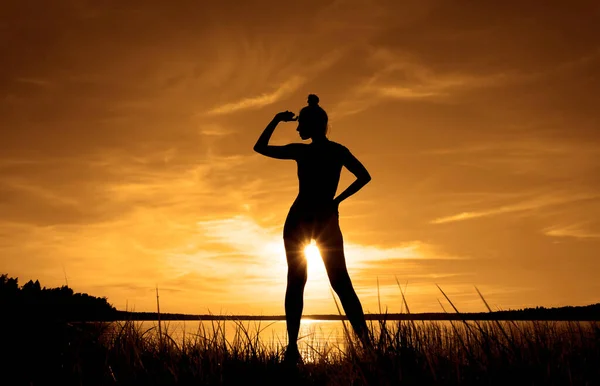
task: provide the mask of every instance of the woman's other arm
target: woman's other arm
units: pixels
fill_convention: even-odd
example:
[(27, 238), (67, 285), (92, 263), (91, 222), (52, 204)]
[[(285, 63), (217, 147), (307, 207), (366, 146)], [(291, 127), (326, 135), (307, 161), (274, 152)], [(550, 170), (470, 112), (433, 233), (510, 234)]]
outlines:
[(371, 181), (371, 176), (365, 167), (349, 150), (345, 149), (343, 153), (343, 164), (350, 172), (356, 176), (356, 180), (334, 199), (335, 205), (339, 205), (339, 203), (356, 193), (370, 181)]

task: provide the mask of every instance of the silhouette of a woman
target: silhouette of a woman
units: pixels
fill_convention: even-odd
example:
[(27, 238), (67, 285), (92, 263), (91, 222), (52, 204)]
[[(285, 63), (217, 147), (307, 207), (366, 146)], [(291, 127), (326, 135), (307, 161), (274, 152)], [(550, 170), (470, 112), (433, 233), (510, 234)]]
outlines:
[[(293, 112), (286, 111), (276, 114), (274, 118), (267, 126), (254, 146), (254, 150), (263, 155), (278, 159), (294, 159), (298, 164), (299, 193), (290, 210), (285, 222), (283, 233), (288, 269), (285, 303), (286, 320), (289, 342), (286, 352), (286, 360), (300, 360), (297, 342), (303, 306), (303, 295), (307, 277), (307, 262), (303, 252), (305, 247), (313, 238), (318, 245), (332, 287), (339, 297), (343, 307), (355, 332), (363, 342), (368, 341), (367, 327), (362, 307), (353, 287), (346, 266), (343, 245), (343, 239), (339, 224), (338, 204), (355, 193), (371, 180), (369, 173), (357, 158), (344, 146), (328, 139), (327, 134), (328, 115), (319, 105), (319, 98), (312, 93), (308, 98), (308, 105), (301, 110), (297, 118)], [(286, 122), (298, 120), (297, 130), (302, 140), (313, 139), (311, 144), (292, 143), (282, 146), (269, 145), (269, 140), (279, 122)], [(342, 168), (345, 167), (356, 176), (356, 180), (335, 198)]]

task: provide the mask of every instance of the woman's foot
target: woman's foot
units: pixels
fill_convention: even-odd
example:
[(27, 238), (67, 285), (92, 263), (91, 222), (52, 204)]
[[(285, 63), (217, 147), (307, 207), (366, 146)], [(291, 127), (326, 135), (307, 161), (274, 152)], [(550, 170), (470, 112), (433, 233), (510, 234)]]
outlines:
[(373, 348), (373, 343), (369, 334), (368, 331), (365, 331), (365, 333), (361, 334), (359, 337), (364, 349), (369, 350)]
[(291, 344), (287, 346), (284, 356), (284, 358), (283, 362), (287, 364), (295, 365), (299, 363), (302, 363), (302, 358), (299, 352), (298, 346)]

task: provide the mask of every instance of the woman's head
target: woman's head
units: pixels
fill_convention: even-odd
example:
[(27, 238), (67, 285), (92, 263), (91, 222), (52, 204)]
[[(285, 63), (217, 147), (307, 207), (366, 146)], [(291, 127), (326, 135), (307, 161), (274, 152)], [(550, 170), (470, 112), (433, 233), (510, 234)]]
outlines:
[(302, 139), (306, 140), (310, 138), (314, 139), (326, 136), (327, 132), (328, 117), (326, 112), (319, 105), (319, 100), (318, 96), (314, 94), (310, 94), (308, 97), (308, 106), (304, 107), (300, 112), (298, 120), (298, 125), (297, 129)]

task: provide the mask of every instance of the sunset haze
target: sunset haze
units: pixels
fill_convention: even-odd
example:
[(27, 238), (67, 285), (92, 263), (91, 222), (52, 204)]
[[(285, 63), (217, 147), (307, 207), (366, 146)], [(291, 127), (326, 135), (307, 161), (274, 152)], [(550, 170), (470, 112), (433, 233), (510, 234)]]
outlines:
[[(366, 166), (373, 180), (339, 207), (349, 274), (366, 312), (379, 312), (379, 302), (391, 312), (400, 312), (401, 284), (412, 312), (441, 312), (439, 285), (461, 311), (485, 311), (475, 285), (494, 309), (600, 303), (600, 56), (600, 2), (592, 1), (326, 1), (38, 1), (11, 0), (0, 3), (0, 271), (21, 281), (38, 280), (47, 288), (67, 284), (76, 291), (106, 297), (118, 310), (155, 311), (157, 285), (163, 313), (282, 315), (286, 278), (286, 263), (282, 234), (284, 219), (298, 191), (295, 161), (269, 159), (253, 152), (254, 142), (276, 113), (287, 110), (298, 113), (313, 92), (329, 115), (329, 138), (347, 147)], [(309, 261), (304, 313), (337, 313), (322, 262), (313, 257)], [(295, 122), (279, 123), (272, 144), (300, 142)], [(344, 169), (338, 193), (354, 180)]]

